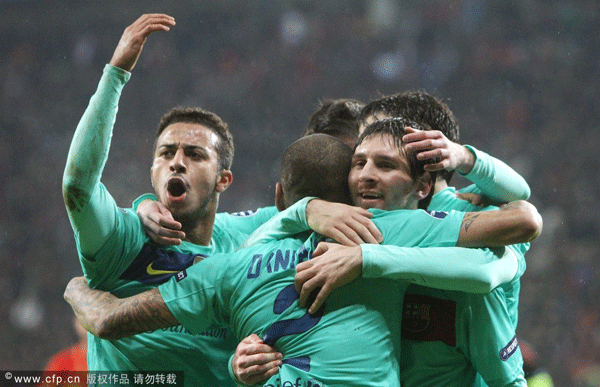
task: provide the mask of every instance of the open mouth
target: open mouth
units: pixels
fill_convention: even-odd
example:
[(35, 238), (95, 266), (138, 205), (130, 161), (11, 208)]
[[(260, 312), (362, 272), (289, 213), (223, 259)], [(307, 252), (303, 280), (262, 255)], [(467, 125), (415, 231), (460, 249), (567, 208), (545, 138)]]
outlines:
[(176, 198), (183, 196), (186, 192), (187, 188), (186, 184), (184, 180), (178, 177), (172, 177), (168, 182), (167, 187), (167, 191), (170, 196)]
[(363, 199), (368, 200), (373, 200), (381, 198), (382, 196), (381, 194), (372, 192), (363, 192), (358, 195)]

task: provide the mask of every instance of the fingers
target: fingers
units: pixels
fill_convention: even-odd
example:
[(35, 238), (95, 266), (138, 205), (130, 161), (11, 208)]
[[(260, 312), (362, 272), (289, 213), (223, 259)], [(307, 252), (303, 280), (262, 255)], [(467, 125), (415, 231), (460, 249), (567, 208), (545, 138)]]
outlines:
[(306, 267), (297, 267), (297, 272), (294, 279), (295, 283), (295, 287), (298, 294), (300, 295), (299, 300), (299, 306), (304, 307), (308, 298), (308, 294), (311, 294), (306, 292), (307, 282), (312, 279), (312, 274)]
[(346, 224), (342, 223), (338, 226), (345, 236), (352, 241), (352, 244), (348, 244), (334, 238), (338, 242), (344, 245), (351, 246), (366, 243), (379, 244), (384, 238), (370, 218), (371, 218), (373, 214), (361, 208), (351, 207), (352, 209), (350, 215), (351, 217)]
[(362, 253), (359, 246), (353, 247), (344, 247), (337, 244), (322, 242), (316, 248), (312, 258), (308, 261), (303, 262), (297, 265), (295, 279), (295, 287), (299, 294), (299, 306), (304, 307), (309, 306), (309, 313), (313, 314), (317, 313), (331, 293), (336, 289), (343, 286), (359, 277), (362, 273)]
[(332, 291), (334, 289), (327, 283), (325, 283), (320, 289), (314, 300), (307, 311), (311, 314), (314, 314), (318, 312), (321, 307)]
[[(325, 242), (320, 242), (315, 250), (312, 255), (314, 257), (312, 258), (317, 257), (323, 254), (332, 248), (334, 245), (333, 243)], [(298, 267), (305, 263), (306, 263), (310, 262), (308, 261), (302, 263), (297, 266), (297, 270), (298, 272)]]
[(167, 208), (161, 203), (157, 201), (145, 200), (138, 207), (138, 214), (145, 230), (149, 237), (155, 242), (161, 245), (179, 245), (185, 237), (185, 233), (180, 230), (182, 226), (180, 222), (175, 221)]
[(158, 31), (169, 31), (171, 27), (175, 25), (175, 20), (170, 16), (163, 14), (144, 14), (132, 24), (125, 29), (111, 60), (110, 64), (128, 71), (132, 71), (136, 64), (146, 40), (151, 33)]
[(146, 230), (151, 239), (155, 242), (162, 245), (179, 245), (185, 237), (185, 232), (178, 230), (181, 228), (181, 224), (169, 217), (157, 213), (153, 213), (148, 216), (149, 222), (144, 222), (144, 226), (147, 227)]
[(379, 230), (370, 218), (374, 215), (370, 212), (363, 210), (368, 216), (363, 215), (358, 219), (362, 227), (359, 227), (357, 231), (360, 236), (363, 243), (368, 243), (377, 244), (383, 242), (383, 236)]
[(402, 141), (408, 145), (408, 143), (413, 143), (417, 141), (421, 141), (431, 139), (436, 140), (434, 139), (439, 139), (444, 137), (440, 131), (434, 130), (419, 130), (409, 127), (405, 127), (405, 132), (406, 134), (402, 137)]
[(143, 21), (139, 27), (140, 38), (144, 39), (148, 37), (151, 33), (158, 31), (169, 31), (171, 27), (175, 26), (175, 19), (167, 15), (159, 15), (147, 15), (148, 17)]
[[(326, 242), (322, 242), (317, 245), (317, 247), (313, 253), (313, 257), (311, 260), (303, 262), (297, 265), (295, 279), (295, 287), (300, 296), (299, 297), (299, 305), (306, 308), (311, 294), (324, 284), (326, 277), (318, 270), (317, 263), (320, 263), (321, 261), (314, 259), (330, 250), (335, 244)], [(319, 298), (319, 293), (317, 296), (322, 304), (324, 300), (323, 294)]]
[(232, 361), (232, 368), (238, 380), (245, 384), (251, 385), (269, 378), (278, 372), (282, 362), (283, 355), (273, 347), (263, 343), (263, 342), (255, 333), (241, 341), (236, 350), (235, 356)]
[(169, 15), (163, 14), (144, 14), (133, 23), (130, 27), (134, 30), (140, 31), (147, 36), (151, 32), (160, 30), (169, 31), (171, 27), (175, 26), (175, 19)]
[(332, 203), (317, 199), (315, 199), (308, 204), (306, 210), (307, 219), (311, 228), (321, 234), (331, 238), (344, 245), (351, 246), (364, 243), (379, 243), (383, 238), (371, 220), (373, 214), (361, 208), (338, 203)]

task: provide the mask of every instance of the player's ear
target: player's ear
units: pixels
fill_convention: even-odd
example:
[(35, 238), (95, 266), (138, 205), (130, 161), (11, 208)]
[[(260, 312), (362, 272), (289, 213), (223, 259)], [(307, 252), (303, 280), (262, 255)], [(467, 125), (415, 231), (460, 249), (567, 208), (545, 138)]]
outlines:
[(217, 181), (216, 183), (215, 190), (220, 193), (224, 191), (229, 187), (232, 182), (233, 177), (231, 171), (226, 169), (222, 169), (217, 177)]
[(282, 187), (280, 182), (276, 182), (276, 189), (275, 196), (276, 206), (279, 211), (283, 211), (285, 209), (284, 200), (284, 195)]
[(421, 177), (419, 177), (415, 183), (415, 189), (414, 194), (416, 200), (421, 200), (426, 198), (429, 194), (429, 193), (433, 188), (433, 182), (431, 176), (429, 172), (425, 172)]

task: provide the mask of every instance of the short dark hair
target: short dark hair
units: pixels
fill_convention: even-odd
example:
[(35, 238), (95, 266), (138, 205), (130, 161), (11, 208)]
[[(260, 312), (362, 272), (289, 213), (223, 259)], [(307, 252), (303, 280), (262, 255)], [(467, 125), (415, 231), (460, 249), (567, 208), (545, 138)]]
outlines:
[[(409, 127), (420, 130), (431, 130), (426, 124), (413, 121), (400, 117), (394, 117), (375, 121), (366, 127), (357, 140), (355, 150), (365, 139), (376, 136), (389, 135), (392, 139), (393, 143), (398, 147), (399, 151), (405, 153), (408, 161), (411, 178), (415, 181), (422, 177), (426, 172), (424, 167), (429, 161), (423, 160), (418, 160), (414, 151), (409, 153), (405, 152), (404, 144), (401, 138), (406, 134), (405, 127)], [(426, 198), (419, 201), (419, 208), (426, 209), (430, 202), (433, 195), (433, 187)], [(432, 181), (435, 181), (436, 173), (430, 172)]]
[(162, 133), (169, 125), (181, 122), (186, 123), (190, 123), (202, 125), (212, 130), (219, 138), (219, 142), (216, 147), (219, 160), (218, 165), (219, 170), (230, 170), (232, 165), (234, 154), (234, 148), (233, 137), (229, 130), (228, 125), (216, 114), (197, 107), (175, 107), (162, 116), (155, 137), (154, 149), (156, 149), (158, 139)]
[[(450, 141), (459, 142), (459, 126), (456, 118), (446, 103), (440, 99), (422, 90), (408, 91), (380, 98), (369, 103), (361, 110), (359, 119), (362, 124), (370, 117), (379, 114), (389, 117), (403, 117), (413, 121), (425, 124), (431, 129), (441, 131)], [(449, 183), (454, 171), (445, 171), (440, 171), (440, 175)]]
[(280, 180), (284, 194), (284, 203), (286, 207), (307, 196), (314, 196), (325, 200), (350, 204), (348, 185), (348, 179), (353, 151), (340, 140), (332, 136), (324, 134), (312, 134), (301, 138), (292, 143), (284, 152), (281, 162)]
[(353, 138), (357, 138), (359, 131), (359, 123), (358, 119), (361, 111), (365, 104), (355, 99), (327, 99), (322, 101), (316, 111), (312, 114), (304, 131), (304, 136), (319, 133), (328, 134), (338, 138), (342, 137)]

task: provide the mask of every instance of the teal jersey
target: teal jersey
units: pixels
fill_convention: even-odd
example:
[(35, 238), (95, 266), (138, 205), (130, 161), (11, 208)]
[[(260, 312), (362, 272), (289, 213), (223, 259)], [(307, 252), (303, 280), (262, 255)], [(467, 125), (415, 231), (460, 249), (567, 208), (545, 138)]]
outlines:
[[(152, 242), (146, 235), (134, 210), (119, 208), (99, 179), (107, 158), (121, 90), (129, 78), (130, 73), (107, 64), (96, 92), (92, 97), (74, 135), (64, 174), (64, 185), (71, 188), (65, 202), (73, 229), (83, 271), (91, 287), (108, 291), (119, 297), (125, 297), (151, 289), (167, 281), (177, 273), (193, 264), (197, 257), (203, 258), (216, 253), (234, 251), (258, 225), (276, 212), (273, 207), (251, 216), (218, 215), (214, 222), (212, 238), (208, 246), (200, 246), (185, 242), (178, 246), (163, 247)], [(96, 371), (184, 371), (185, 386), (221, 386), (234, 385), (228, 375), (227, 361), (239, 342), (225, 326), (211, 326), (201, 332), (192, 333), (180, 326), (117, 340), (103, 340), (88, 334), (88, 370)]]
[[(481, 194), (489, 198), (498, 202), (508, 202), (518, 200), (527, 200), (530, 196), (530, 188), (524, 178), (503, 162), (469, 145), (464, 146), (475, 155), (476, 159), (474, 166), (468, 174), (462, 175), (473, 183), (475, 183), (460, 190), (462, 192), (471, 192)], [(434, 207), (430, 205), (429, 208), (442, 209), (445, 207)], [(456, 209), (451, 206), (450, 209)]]
[[(235, 335), (242, 338), (256, 332), (266, 342), (277, 347), (284, 355), (283, 365), (277, 375), (266, 381), (263, 385), (342, 386), (399, 386), (397, 358), (399, 354), (391, 344), (400, 338), (399, 312), (406, 283), (384, 279), (361, 278), (337, 290), (329, 296), (323, 310), (311, 316), (297, 304), (298, 295), (294, 287), (295, 266), (300, 262), (311, 258), (312, 252), (322, 237), (314, 234), (305, 242), (307, 234), (253, 246), (231, 254), (213, 256), (185, 270), (182, 275), (158, 287), (165, 302), (177, 320), (190, 332), (200, 332), (215, 324), (229, 324)], [(373, 219), (386, 239), (409, 246), (455, 246), (462, 221), (462, 213), (452, 213), (443, 217), (435, 217), (423, 211), (401, 211), (390, 213), (376, 211)], [(412, 232), (401, 232), (402, 227)]]
[[(519, 349), (516, 334), (518, 315), (519, 279), (525, 269), (524, 255), (530, 244), (509, 246), (518, 258), (517, 274), (510, 281), (503, 283), (487, 294), (478, 294), (441, 290), (410, 284), (405, 295), (403, 308), (401, 354), (401, 380), (403, 386), (520, 386), (525, 386), (522, 357)], [(480, 208), (457, 198), (455, 188), (448, 188), (433, 196), (429, 209), (444, 210), (455, 209), (463, 211), (491, 210), (497, 207)], [(479, 193), (477, 188), (467, 187), (466, 191)]]

